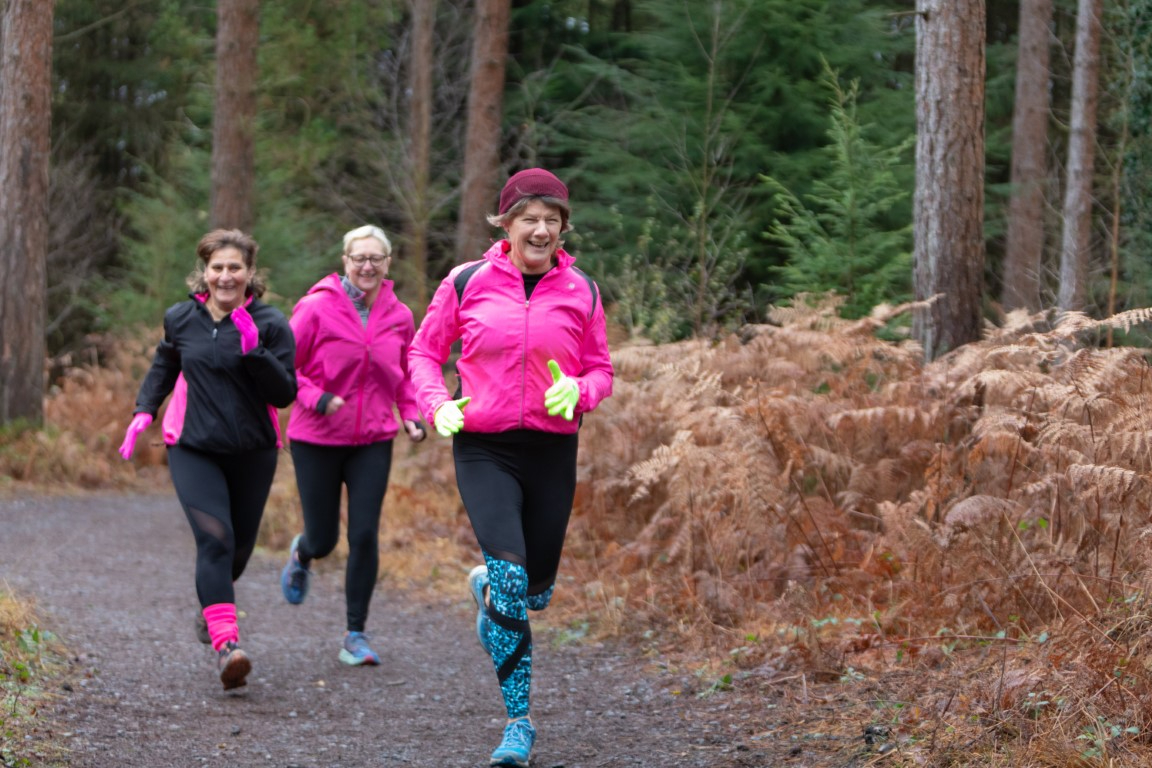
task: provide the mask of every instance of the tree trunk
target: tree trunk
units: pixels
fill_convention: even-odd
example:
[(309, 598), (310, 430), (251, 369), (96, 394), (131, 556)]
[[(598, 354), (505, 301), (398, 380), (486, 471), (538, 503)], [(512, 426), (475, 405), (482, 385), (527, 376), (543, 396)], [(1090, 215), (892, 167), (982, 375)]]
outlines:
[(250, 231), (254, 220), (253, 205), (255, 162), (254, 137), (256, 106), (255, 94), (259, 32), (259, 0), (218, 0), (216, 95), (213, 125), (210, 222), (212, 227), (233, 228)]
[(922, 344), (926, 360), (931, 360), (963, 344), (981, 338), (984, 257), (983, 218), (985, 35), (985, 5), (983, 0), (922, 0), (917, 22), (916, 81), (917, 126), (916, 189), (914, 204), (914, 278), (916, 299), (937, 298), (928, 309), (918, 311), (913, 319), (913, 335)]
[(1043, 307), (1041, 295), (1044, 242), (1044, 194), (1048, 177), (1046, 160), (1049, 105), (1049, 46), (1053, 9), (1052, 0), (1021, 0), (1019, 14), (1020, 21), (1013, 125), (1011, 179), (1012, 195), (1009, 202), (1007, 240), (1004, 268), (1002, 301), (1006, 310), (1021, 309), (1036, 312)]
[(1061, 252), (1060, 280), (1057, 302), (1061, 310), (1085, 310), (1087, 301), (1092, 211), (1092, 196), (1098, 93), (1100, 39), (1101, 32), (1100, 0), (1079, 0), (1075, 52), (1073, 66), (1071, 113), (1066, 186), (1063, 209), (1063, 232)]
[(413, 33), (412, 54), (409, 76), (410, 104), (410, 167), (411, 190), (407, 204), (409, 215), (408, 260), (414, 284), (413, 302), (421, 313), (428, 302), (427, 278), (428, 243), (431, 209), (429, 196), (431, 120), (433, 93), (434, 41), (434, 28), (437, 0), (410, 0)]
[(0, 28), (0, 274), (4, 275), (0, 283), (0, 425), (20, 421), (39, 427), (43, 421), (46, 308), (46, 269), (48, 234), (49, 164), (51, 112), (51, 70), (54, 0), (6, 0)]
[(477, 0), (469, 94), (464, 167), (456, 244), (458, 261), (478, 258), (490, 241), (490, 229), (485, 219), (486, 214), (495, 212), (495, 200), (503, 180), (499, 178), (504, 80), (509, 38), (510, 0)]

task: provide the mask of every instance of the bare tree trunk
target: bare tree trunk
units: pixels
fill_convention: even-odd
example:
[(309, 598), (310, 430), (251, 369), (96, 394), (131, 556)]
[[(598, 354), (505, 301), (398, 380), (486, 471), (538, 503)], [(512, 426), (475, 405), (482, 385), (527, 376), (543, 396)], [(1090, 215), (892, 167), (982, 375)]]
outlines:
[(212, 227), (237, 228), (249, 232), (254, 221), (253, 204), (255, 166), (254, 134), (256, 110), (255, 96), (259, 31), (259, 0), (218, 0), (216, 95), (213, 125), (210, 222)]
[(985, 35), (986, 21), (984, 0), (922, 0), (917, 20), (916, 83), (917, 122), (916, 183), (914, 205), (914, 279), (916, 299), (937, 298), (930, 308), (917, 312), (913, 320), (913, 335), (922, 344), (927, 361), (981, 337), (984, 256), (983, 219)]
[(1061, 310), (1085, 310), (1087, 301), (1092, 213), (1092, 196), (1097, 114), (1101, 24), (1100, 17), (1100, 0), (1079, 0), (1071, 98), (1071, 113), (1066, 188), (1063, 209), (1063, 232), (1061, 253), (1060, 280), (1057, 302)]
[(501, 141), (504, 80), (509, 38), (510, 0), (477, 0), (468, 109), (464, 168), (456, 245), (458, 261), (477, 258), (489, 242), (489, 227), (485, 220), (486, 214), (493, 212), (497, 191), (504, 180), (497, 178), (500, 167), (499, 149)]
[(406, 202), (409, 212), (409, 250), (407, 256), (414, 283), (413, 303), (421, 313), (428, 302), (427, 278), (428, 248), (428, 236), (432, 206), (429, 197), (431, 122), (433, 91), (432, 75), (435, 57), (433, 47), (437, 0), (410, 0), (413, 34), (412, 57), (409, 75), (410, 105), (409, 133), (411, 149), (409, 156), (410, 164), (411, 191)]
[(1012, 190), (1008, 213), (1007, 249), (1005, 256), (1002, 300), (1006, 310), (1021, 309), (1036, 312), (1042, 308), (1041, 280), (1044, 246), (1044, 194), (1048, 177), (1046, 160), (1049, 105), (1049, 44), (1053, 10), (1052, 0), (1021, 0), (1019, 15), (1020, 22), (1013, 124), (1011, 180)]
[(5, 0), (0, 30), (0, 275), (0, 402), (0, 425), (20, 420), (39, 427), (43, 421), (46, 308), (46, 267), (48, 240), (49, 163), (51, 112), (51, 71), (54, 0)]

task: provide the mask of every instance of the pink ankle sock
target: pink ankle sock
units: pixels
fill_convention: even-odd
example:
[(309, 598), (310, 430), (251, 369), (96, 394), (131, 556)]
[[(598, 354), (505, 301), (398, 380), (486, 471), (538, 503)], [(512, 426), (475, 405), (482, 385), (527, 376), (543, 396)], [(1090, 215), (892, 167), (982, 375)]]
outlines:
[(235, 603), (220, 603), (207, 606), (202, 609), (213, 648), (218, 651), (228, 642), (238, 642), (239, 636)]

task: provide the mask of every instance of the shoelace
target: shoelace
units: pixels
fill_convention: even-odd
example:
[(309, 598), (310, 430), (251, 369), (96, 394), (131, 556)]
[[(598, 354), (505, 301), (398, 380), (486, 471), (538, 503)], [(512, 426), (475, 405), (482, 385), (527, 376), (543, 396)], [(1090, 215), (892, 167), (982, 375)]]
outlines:
[(504, 745), (509, 748), (526, 751), (531, 748), (532, 736), (532, 727), (526, 719), (520, 719), (510, 723), (504, 736)]

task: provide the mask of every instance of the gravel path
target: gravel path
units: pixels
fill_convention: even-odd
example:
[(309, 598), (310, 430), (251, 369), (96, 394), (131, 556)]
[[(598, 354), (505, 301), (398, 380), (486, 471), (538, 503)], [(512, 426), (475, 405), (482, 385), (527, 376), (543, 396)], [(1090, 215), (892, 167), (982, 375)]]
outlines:
[[(460, 597), (432, 602), (378, 587), (368, 628), (383, 664), (375, 668), (348, 668), (336, 660), (343, 623), (342, 585), (336, 568), (317, 574), (307, 601), (299, 607), (285, 604), (278, 589), (280, 556), (258, 551), (237, 588), (243, 644), (255, 663), (247, 688), (225, 694), (217, 680), (211, 650), (195, 640), (194, 545), (178, 504), (172, 495), (0, 498), (0, 580), (36, 600), (40, 614), (76, 659), (76, 677), (47, 717), (77, 768), (328, 767), (485, 766), (505, 721), (494, 676), (473, 634), (473, 606), (462, 585)], [(763, 766), (778, 764), (752, 735), (767, 728), (746, 710), (734, 712), (721, 697), (684, 700), (655, 678), (636, 653), (622, 646), (549, 644), (536, 653), (532, 711), (539, 733), (532, 768)]]

